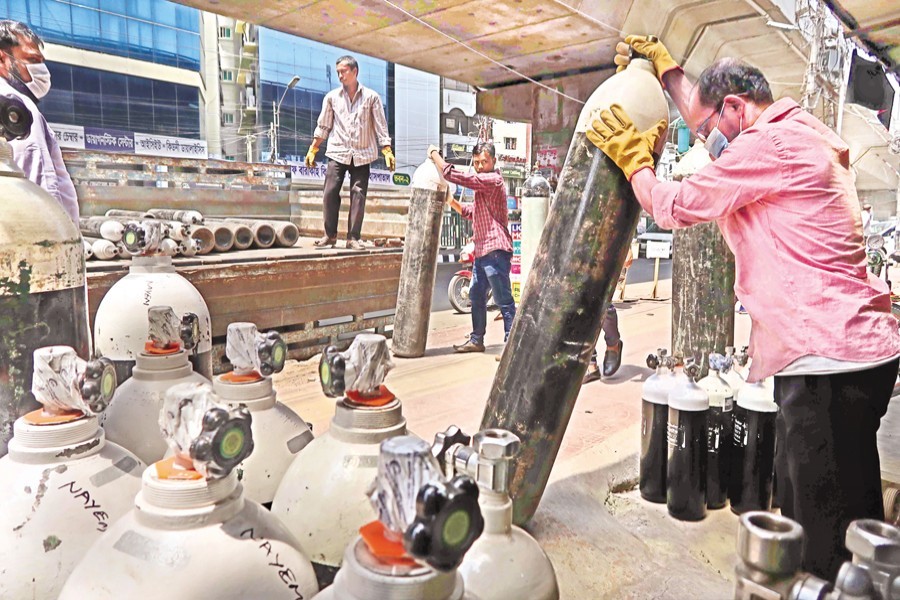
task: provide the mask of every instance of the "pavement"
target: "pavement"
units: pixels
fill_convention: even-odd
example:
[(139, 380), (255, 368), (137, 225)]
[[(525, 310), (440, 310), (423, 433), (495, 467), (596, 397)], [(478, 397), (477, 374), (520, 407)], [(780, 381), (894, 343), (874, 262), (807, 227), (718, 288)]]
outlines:
[[(629, 277), (625, 302), (616, 302), (624, 345), (622, 366), (616, 376), (583, 386), (541, 504), (527, 528), (543, 546), (554, 565), (563, 599), (637, 598), (716, 599), (732, 598), (737, 518), (728, 508), (711, 512), (702, 522), (688, 523), (669, 518), (665, 506), (643, 501), (636, 490), (640, 444), (640, 402), (642, 382), (652, 373), (645, 365), (646, 354), (671, 345), (671, 279), (660, 281), (656, 300), (648, 299), (654, 286), (651, 280), (633, 283)], [(470, 317), (442, 309), (431, 314), (427, 353), (419, 359), (397, 359), (386, 383), (403, 402), (410, 430), (428, 440), (453, 423), (468, 433), (476, 432), (497, 366), (494, 356), (502, 351), (502, 324), (489, 318), (485, 354), (454, 354), (452, 344), (462, 342), (470, 329)], [(313, 425), (316, 436), (327, 430), (334, 402), (323, 395), (316, 377), (317, 359), (291, 363), (275, 380), (280, 399)], [(749, 316), (736, 314), (736, 345), (746, 344), (749, 337)], [(900, 419), (893, 410), (892, 437), (900, 427)]]

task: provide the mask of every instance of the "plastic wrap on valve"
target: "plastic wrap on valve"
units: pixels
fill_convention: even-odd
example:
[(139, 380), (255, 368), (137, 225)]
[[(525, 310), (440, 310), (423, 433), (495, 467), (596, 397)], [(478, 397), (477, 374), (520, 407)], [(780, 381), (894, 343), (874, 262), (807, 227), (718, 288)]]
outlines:
[(345, 394), (356, 393), (364, 397), (378, 396), (382, 384), (390, 370), (394, 367), (385, 337), (378, 334), (361, 334), (356, 336), (348, 349), (339, 353), (335, 347), (329, 347), (323, 352), (319, 370), (323, 391), (330, 397), (338, 397)]
[(365, 396), (377, 394), (387, 375), (394, 367), (385, 337), (377, 334), (361, 334), (356, 337), (346, 352), (342, 353), (345, 361), (345, 373), (344, 378), (346, 391), (356, 391)]
[(281, 371), (284, 367), (287, 356), (287, 347), (278, 333), (273, 331), (261, 334), (254, 323), (243, 322), (229, 324), (227, 329), (226, 348), (226, 355), (231, 363), (236, 374), (243, 375), (255, 372), (261, 375), (268, 376)]
[(441, 469), (437, 460), (432, 454), (430, 445), (420, 438), (413, 436), (398, 436), (382, 442), (378, 462), (378, 474), (369, 491), (369, 499), (378, 516), (378, 520), (399, 539), (416, 519), (416, 499), (419, 491), (425, 484), (442, 480)]
[(180, 344), (181, 340), (181, 321), (177, 316), (172, 308), (167, 306), (153, 306), (148, 309), (148, 335), (153, 345), (159, 348), (168, 348)]
[(732, 356), (728, 356), (717, 353), (711, 353), (709, 356), (709, 368), (714, 371), (718, 371), (720, 373), (726, 373), (733, 367), (733, 360)]
[(219, 402), (211, 386), (199, 383), (186, 383), (174, 386), (167, 391), (159, 423), (163, 435), (174, 452), (178, 464), (193, 469), (208, 479), (218, 479), (226, 476), (253, 451), (250, 412), (242, 406), (232, 408)]
[(81, 412), (86, 415), (95, 415), (105, 410), (115, 391), (116, 381), (114, 368), (108, 360), (102, 359), (87, 361), (80, 359), (72, 348), (65, 346), (53, 346), (34, 350), (34, 371), (32, 383), (32, 392), (37, 400), (44, 406), (44, 412), (51, 414), (60, 414), (74, 412)]

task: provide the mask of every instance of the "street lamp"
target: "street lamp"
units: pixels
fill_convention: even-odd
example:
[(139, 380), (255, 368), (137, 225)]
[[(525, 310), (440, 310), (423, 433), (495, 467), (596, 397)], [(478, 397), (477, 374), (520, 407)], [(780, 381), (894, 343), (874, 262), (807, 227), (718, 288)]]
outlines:
[(271, 126), (271, 153), (270, 162), (274, 163), (278, 154), (277, 139), (278, 129), (280, 125), (280, 107), (287, 93), (287, 91), (295, 87), (300, 80), (299, 76), (295, 75), (288, 84), (277, 105), (273, 101), (273, 106), (274, 110), (273, 119)]

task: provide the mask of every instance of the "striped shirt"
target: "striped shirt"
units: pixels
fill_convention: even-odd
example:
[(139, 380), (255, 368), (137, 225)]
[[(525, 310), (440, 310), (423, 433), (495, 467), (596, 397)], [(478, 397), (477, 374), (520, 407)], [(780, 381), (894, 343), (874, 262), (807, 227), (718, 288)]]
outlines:
[(359, 84), (355, 97), (351, 100), (348, 93), (341, 87), (331, 91), (325, 97), (314, 134), (316, 138), (329, 139), (325, 156), (342, 164), (358, 166), (373, 163), (378, 157), (379, 149), (392, 144), (381, 99), (378, 93)]
[(480, 258), (496, 250), (509, 252), (513, 251), (511, 234), (508, 230), (508, 219), (505, 184), (502, 176), (498, 170), (482, 173), (463, 173), (448, 163), (442, 171), (446, 180), (473, 190), (475, 194), (473, 203), (462, 204), (462, 217), (473, 221), (475, 251), (474, 258)]

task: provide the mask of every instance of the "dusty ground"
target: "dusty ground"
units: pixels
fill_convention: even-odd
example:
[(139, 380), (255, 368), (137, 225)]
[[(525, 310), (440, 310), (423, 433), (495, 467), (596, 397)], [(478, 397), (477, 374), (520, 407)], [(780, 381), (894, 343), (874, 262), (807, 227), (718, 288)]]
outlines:
[[(665, 506), (644, 502), (635, 489), (638, 464), (641, 384), (650, 373), (644, 362), (648, 353), (670, 343), (671, 302), (640, 300), (617, 304), (624, 343), (623, 366), (614, 378), (588, 384), (582, 389), (543, 500), (528, 529), (540, 541), (555, 566), (563, 599), (633, 598), (720, 599), (733, 597), (734, 549), (738, 518), (727, 509), (713, 511), (700, 523), (685, 523), (669, 518)], [(493, 356), (501, 352), (502, 323), (489, 320), (486, 354), (455, 355), (450, 345), (461, 342), (470, 329), (469, 317), (447, 311), (432, 314), (427, 355), (419, 359), (395, 359), (396, 367), (388, 377), (389, 388), (402, 400), (410, 430), (427, 439), (453, 423), (470, 433), (478, 426), (497, 365)], [(323, 395), (316, 378), (317, 358), (303, 363), (292, 363), (275, 379), (280, 398), (313, 425), (317, 436), (326, 430), (333, 411), (333, 401)], [(898, 472), (900, 444), (895, 443), (900, 420), (894, 413), (882, 431), (884, 446), (890, 448), (885, 467)], [(749, 317), (737, 315), (737, 344), (746, 343), (749, 333)], [(652, 283), (629, 286), (630, 299), (650, 295)], [(670, 281), (663, 281), (658, 292), (664, 299), (670, 296)]]

